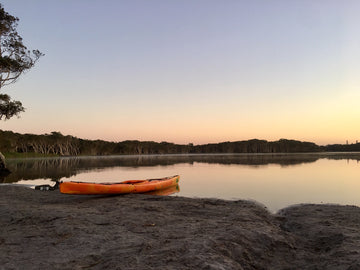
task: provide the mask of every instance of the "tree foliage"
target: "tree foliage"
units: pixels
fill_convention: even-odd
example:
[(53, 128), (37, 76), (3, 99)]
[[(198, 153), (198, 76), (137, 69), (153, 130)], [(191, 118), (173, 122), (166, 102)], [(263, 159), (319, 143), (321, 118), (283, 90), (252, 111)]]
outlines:
[(25, 111), (24, 110), (24, 107), (23, 107), (21, 102), (12, 100), (11, 99), (7, 94), (0, 94), (0, 120), (5, 119), (10, 119), (12, 116), (17, 115), (21, 112)]
[(225, 142), (216, 144), (194, 145), (190, 144), (182, 145), (166, 142), (159, 143), (151, 141), (143, 141), (131, 140), (120, 142), (110, 142), (99, 140), (86, 140), (68, 135), (63, 135), (59, 132), (53, 132), (50, 134), (39, 135), (14, 133), (10, 131), (4, 131), (0, 130), (0, 149), (8, 153), (26, 153), (47, 154), (63, 156), (92, 155), (119, 155), (168, 154), (190, 154), (195, 153), (199, 154), (206, 153), (283, 153), (306, 152), (316, 152), (326, 150), (312, 142), (304, 142), (283, 139), (278, 141), (270, 142), (263, 140), (254, 140), (231, 142)]
[[(19, 19), (6, 12), (0, 3), (0, 92), (4, 86), (15, 82), (19, 79), (20, 75), (32, 68), (36, 62), (43, 54), (38, 50), (28, 50), (26, 46), (24, 45), (21, 37), (18, 33), (16, 29), (17, 28)], [(5, 94), (0, 94), (0, 119), (9, 119), (13, 116), (25, 111), (20, 101), (15, 101), (11, 100), (10, 96)]]

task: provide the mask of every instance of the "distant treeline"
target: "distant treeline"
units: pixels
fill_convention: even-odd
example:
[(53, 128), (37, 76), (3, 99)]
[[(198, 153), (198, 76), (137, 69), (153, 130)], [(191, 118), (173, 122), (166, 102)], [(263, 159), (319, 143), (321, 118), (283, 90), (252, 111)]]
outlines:
[(68, 135), (63, 135), (59, 132), (53, 132), (49, 134), (38, 135), (30, 134), (21, 134), (10, 131), (4, 131), (0, 130), (0, 151), (4, 153), (32, 153), (48, 155), (68, 156), (89, 155), (116, 155), (161, 154), (224, 153), (284, 153), (307, 152), (334, 151), (360, 151), (360, 144), (348, 145), (337, 145), (319, 146), (314, 143), (282, 139), (278, 141), (271, 142), (255, 139), (246, 141), (226, 142), (213, 144), (195, 145), (191, 144), (183, 145), (166, 142), (141, 141), (131, 140), (120, 142), (111, 142), (100, 140), (87, 140)]
[(357, 142), (356, 144), (339, 144), (327, 145), (326, 147), (326, 151), (331, 152), (360, 152), (360, 143)]

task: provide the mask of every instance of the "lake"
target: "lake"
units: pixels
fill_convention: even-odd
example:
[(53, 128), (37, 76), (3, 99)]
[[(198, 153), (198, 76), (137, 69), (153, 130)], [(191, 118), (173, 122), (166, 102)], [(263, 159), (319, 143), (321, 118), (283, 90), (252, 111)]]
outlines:
[(86, 157), (39, 158), (33, 159), (7, 159), (7, 165), (13, 173), (0, 180), (3, 184), (10, 183), (31, 186), (42, 184), (54, 185), (54, 181), (118, 182), (123, 180), (157, 178), (180, 174), (180, 191), (172, 196), (179, 196), (203, 198), (217, 198), (231, 200), (237, 200), (241, 199), (254, 200), (266, 206), (272, 213), (290, 205), (302, 203), (330, 203), (360, 206), (360, 153), (312, 153), (310, 154), (259, 154), (197, 155), (165, 155)]

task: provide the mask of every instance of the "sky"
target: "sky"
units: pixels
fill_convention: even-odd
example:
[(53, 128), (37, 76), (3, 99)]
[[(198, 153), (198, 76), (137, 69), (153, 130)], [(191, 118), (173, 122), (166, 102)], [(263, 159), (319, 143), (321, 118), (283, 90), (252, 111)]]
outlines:
[(56, 131), (82, 138), (113, 141), (134, 140), (198, 144), (245, 140), (256, 138), (271, 141), (283, 138), (314, 142), (320, 145), (360, 141), (360, 15), (360, 1), (314, 0), (172, 0), (1, 0), (5, 10), (20, 19), (18, 31), (28, 49), (38, 49), (45, 54), (30, 71), (25, 74), (15, 83), (0, 89), (22, 103), (27, 110), (20, 117), (0, 122), (0, 129), (23, 133), (43, 134)]

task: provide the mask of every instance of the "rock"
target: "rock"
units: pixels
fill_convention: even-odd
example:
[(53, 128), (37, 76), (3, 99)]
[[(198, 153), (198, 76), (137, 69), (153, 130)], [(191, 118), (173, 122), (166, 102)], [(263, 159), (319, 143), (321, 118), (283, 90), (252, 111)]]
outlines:
[(6, 168), (6, 164), (4, 155), (0, 152), (0, 175), (6, 175), (10, 173), (9, 169)]
[(5, 159), (4, 155), (0, 152), (0, 169), (6, 168), (5, 167)]
[(200, 199), (180, 197), (166, 197), (138, 194), (105, 196), (89, 195), (65, 195), (56, 190), (52, 192), (44, 192), (14, 185), (0, 185), (0, 228), (5, 228), (0, 231), (0, 269), (121, 269), (131, 270), (144, 269), (242, 269), (246, 270), (259, 269), (353, 269), (360, 269), (360, 208), (352, 206), (326, 205), (300, 205), (287, 208), (275, 215), (270, 213), (260, 205), (247, 201), (226, 201), (215, 199)]

